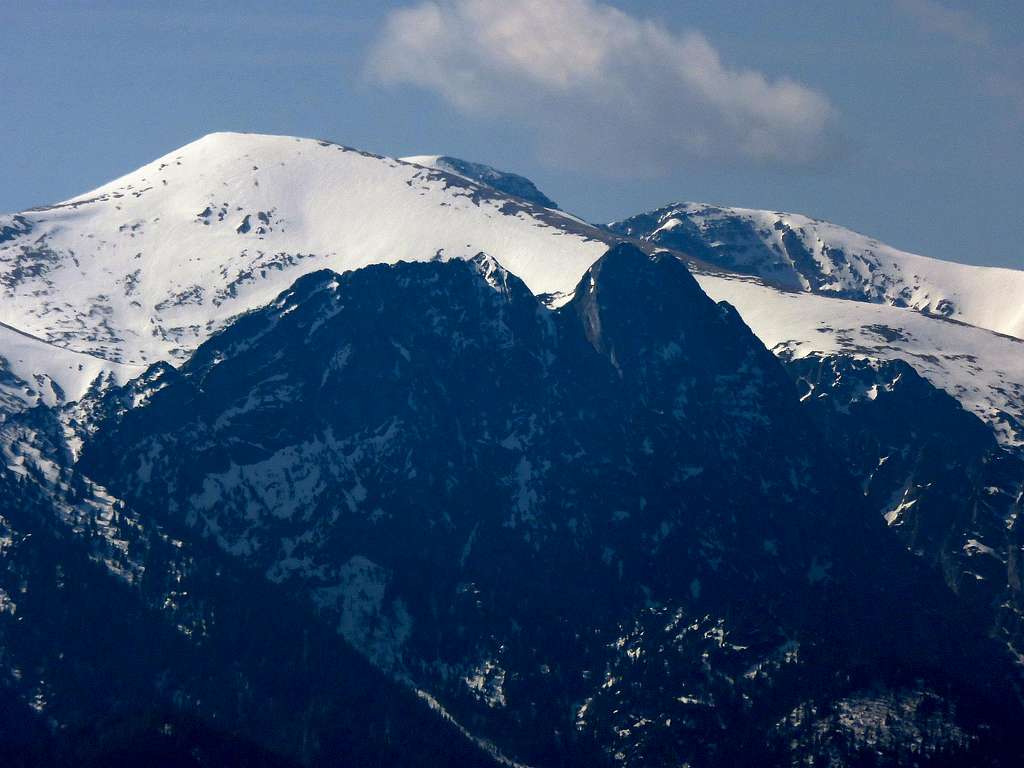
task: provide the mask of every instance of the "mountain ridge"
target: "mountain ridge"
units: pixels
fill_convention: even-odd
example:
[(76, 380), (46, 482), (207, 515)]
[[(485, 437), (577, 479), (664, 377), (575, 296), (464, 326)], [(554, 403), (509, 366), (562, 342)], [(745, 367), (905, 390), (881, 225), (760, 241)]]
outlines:
[(788, 289), (892, 305), (965, 322), (1019, 338), (1024, 337), (1024, 310), (1017, 299), (1024, 291), (1024, 271), (998, 267), (975, 266), (931, 258), (896, 249), (877, 240), (829, 222), (799, 214), (686, 202), (672, 204), (607, 225), (610, 231), (667, 248), (681, 250), (723, 268), (757, 276)]
[[(555, 307), (570, 301), (580, 275), (610, 246), (626, 237), (650, 251), (666, 247), (687, 258), (701, 286), (715, 298), (732, 302), (770, 348), (785, 344), (789, 354), (829, 353), (840, 349), (860, 355), (911, 358), (933, 384), (944, 388), (989, 423), (1008, 445), (1024, 442), (1023, 367), (1011, 339), (998, 341), (972, 328), (959, 329), (906, 307), (890, 307), (886, 298), (822, 290), (792, 294), (739, 265), (725, 266), (703, 236), (692, 242), (661, 242), (650, 227), (679, 207), (663, 209), (665, 215), (637, 217), (626, 234), (587, 225), (569, 214), (543, 208), (467, 178), (317, 140), (247, 134), (213, 133), (96, 189), (53, 206), (0, 217), (0, 322), (74, 353), (89, 354), (80, 370), (74, 358), (50, 360), (53, 347), (37, 346), (3, 354), (5, 411), (60, 399), (45, 382), (57, 381), (66, 401), (82, 396), (100, 373), (122, 383), (156, 360), (180, 362), (211, 334), (242, 313), (266, 303), (304, 272), (327, 267), (339, 271), (405, 259), (472, 258), (481, 251), (490, 254)], [(842, 318), (842, 327), (831, 328), (824, 318)], [(1000, 311), (1014, 302), (989, 302)], [(715, 208), (720, 219), (731, 210)], [(757, 228), (742, 230), (756, 239)]]

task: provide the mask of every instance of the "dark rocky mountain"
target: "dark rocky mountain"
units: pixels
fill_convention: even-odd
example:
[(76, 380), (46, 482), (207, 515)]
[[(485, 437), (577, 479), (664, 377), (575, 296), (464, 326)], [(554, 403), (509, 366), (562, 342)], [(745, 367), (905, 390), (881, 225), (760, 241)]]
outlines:
[[(0, 757), (5, 766), (206, 766), (391, 765), (430, 766), (446, 763), (493, 767), (493, 760), (345, 644), (326, 626), (260, 575), (247, 572), (197, 538), (194, 543), (175, 538), (119, 501), (107, 507), (108, 495), (85, 479), (65, 470), (57, 480), (19, 476), (6, 469), (0, 473), (0, 606)], [(38, 412), (35, 424), (21, 424), (23, 447), (47, 448), (50, 419)]]
[[(879, 516), (878, 502), (896, 482), (879, 476), (863, 494), (865, 467), (899, 440), (931, 445), (910, 426), (897, 425), (872, 441), (847, 420), (801, 402), (790, 378), (827, 384), (828, 376), (795, 366), (788, 373), (727, 304), (710, 301), (677, 258), (621, 245), (588, 270), (570, 302), (553, 312), (493, 259), (372, 266), (342, 275), (326, 271), (306, 275), (268, 306), (243, 316), (205, 343), (179, 370), (160, 364), (127, 386), (98, 395), (75, 411), (81, 454), (72, 474), (98, 484), (141, 520), (194, 549), (196, 561), (249, 580), (216, 591), (202, 584), (190, 592), (198, 601), (274, 595), (308, 617), (284, 623), (332, 627), (334, 648), (352, 646), (401, 687), (417, 691), (480, 755), (531, 765), (864, 765), (1015, 764), (1022, 749), (1012, 724), (1020, 713), (1015, 672), (975, 601), (950, 589), (932, 563), (943, 563), (952, 536), (924, 535), (930, 557), (914, 557)], [(940, 402), (935, 407), (968, 436), (964, 451), (979, 462), (993, 446), (970, 423)], [(239, 676), (266, 669), (267, 650), (237, 662)], [(325, 754), (260, 740), (301, 762)], [(304, 643), (281, 640), (280, 659), (302, 659)], [(294, 732), (302, 716), (284, 714), (272, 734)], [(352, 700), (341, 690), (321, 706), (348, 708)], [(361, 668), (339, 651), (338, 667)], [(200, 634), (223, 627), (223, 620), (205, 623)]]

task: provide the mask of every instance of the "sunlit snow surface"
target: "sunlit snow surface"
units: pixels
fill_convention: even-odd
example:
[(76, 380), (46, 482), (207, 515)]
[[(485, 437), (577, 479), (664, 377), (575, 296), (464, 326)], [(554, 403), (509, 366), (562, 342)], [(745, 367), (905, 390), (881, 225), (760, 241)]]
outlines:
[(102, 187), (61, 204), (0, 218), (0, 320), (39, 338), (111, 361), (141, 366), (161, 359), (179, 360), (237, 314), (266, 303), (303, 273), (327, 267), (341, 273), (373, 263), (469, 257), (486, 250), (540, 293), (571, 287), (603, 251), (610, 236), (559, 213), (525, 204), (452, 175), (318, 141), (257, 135), (211, 134)]
[(85, 354), (75, 352), (32, 337), (11, 327), (0, 323), (0, 421), (4, 412), (14, 412), (39, 404), (51, 406), (81, 398), (89, 385), (99, 377), (107, 379), (109, 383), (122, 384), (142, 373), (144, 368), (140, 366), (118, 364)]

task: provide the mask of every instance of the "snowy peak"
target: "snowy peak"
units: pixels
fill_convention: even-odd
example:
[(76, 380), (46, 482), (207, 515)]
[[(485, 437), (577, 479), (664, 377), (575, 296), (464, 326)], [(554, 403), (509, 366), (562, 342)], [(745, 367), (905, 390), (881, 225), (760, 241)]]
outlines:
[(572, 218), (454, 174), (368, 154), (322, 140), (215, 132), (92, 191), (58, 204), (0, 219), (0, 320), (43, 340), (116, 363), (145, 365), (160, 359), (181, 360), (202, 341), (240, 313), (265, 304), (304, 273), (326, 268), (341, 273), (371, 264), (473, 257), (482, 251), (490, 254), (537, 293), (566, 291), (604, 250), (611, 235)]
[(957, 320), (1013, 336), (1024, 338), (1024, 271), (963, 265), (911, 254), (839, 226), (797, 214), (715, 206), (699, 203), (679, 203), (608, 225), (613, 232), (684, 252), (727, 270), (754, 275), (785, 288), (908, 308), (927, 314)]
[(539, 190), (531, 180), (514, 173), (498, 170), (490, 166), (443, 155), (423, 155), (401, 158), (402, 161), (458, 175), (468, 180), (482, 184), (501, 192), (527, 201), (545, 208), (557, 210), (559, 206)]

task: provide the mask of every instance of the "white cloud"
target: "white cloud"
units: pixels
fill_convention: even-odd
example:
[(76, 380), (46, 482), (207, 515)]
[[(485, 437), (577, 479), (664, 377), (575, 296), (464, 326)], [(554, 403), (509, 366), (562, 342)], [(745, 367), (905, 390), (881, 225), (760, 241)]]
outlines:
[(897, 6), (910, 15), (923, 27), (932, 32), (940, 34), (959, 42), (986, 48), (991, 42), (991, 31), (987, 26), (968, 11), (948, 7), (935, 0), (896, 0)]
[(836, 111), (824, 95), (796, 82), (725, 64), (712, 44), (698, 32), (677, 33), (594, 0), (429, 0), (392, 12), (370, 55), (369, 70), (375, 80), (386, 85), (411, 84), (436, 92), (466, 114), (512, 120), (531, 129), (547, 159), (569, 163), (601, 163), (611, 171), (631, 170), (641, 174), (668, 172), (695, 160), (751, 162), (796, 166), (816, 164), (833, 150)]

